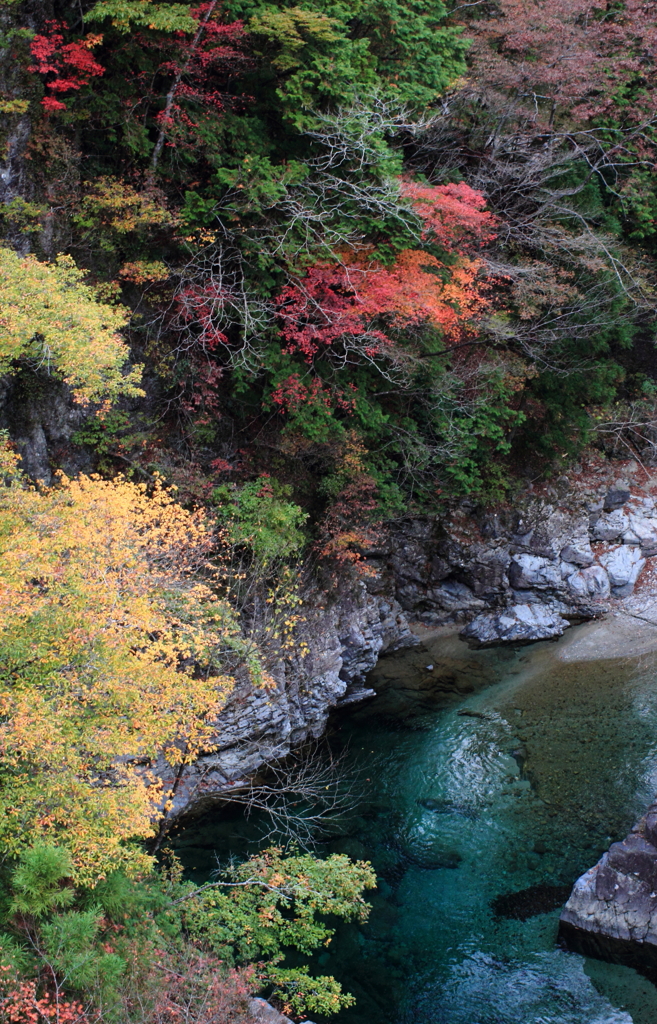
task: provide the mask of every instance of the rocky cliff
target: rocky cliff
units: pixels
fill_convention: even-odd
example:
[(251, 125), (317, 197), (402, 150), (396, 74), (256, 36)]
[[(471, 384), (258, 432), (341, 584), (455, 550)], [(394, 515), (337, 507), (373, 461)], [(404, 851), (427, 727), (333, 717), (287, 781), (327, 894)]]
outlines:
[[(365, 679), (381, 655), (418, 642), (412, 631), (413, 624), (432, 626), (455, 624), (471, 644), (520, 643), (560, 636), (570, 623), (598, 617), (627, 601), (657, 549), (657, 479), (643, 479), (636, 464), (624, 463), (620, 479), (618, 465), (599, 458), (587, 472), (557, 481), (557, 488), (528, 489), (512, 504), (491, 511), (463, 503), (441, 516), (410, 516), (381, 530), (375, 545), (363, 552), (364, 574), (345, 577), (338, 587), (323, 587), (317, 580), (306, 588), (302, 634), (309, 653), (283, 657), (272, 667), (275, 689), (259, 690), (244, 682), (238, 686), (217, 724), (218, 747), (196, 765), (178, 791), (173, 818), (222, 795), (265, 763), (281, 759), (306, 740), (322, 735), (331, 710), (370, 695)], [(70, 442), (85, 413), (73, 406), (64, 385), (25, 374), (0, 382), (0, 427), (10, 431), (29, 474), (48, 483), (55, 465), (72, 474), (90, 469), (88, 452)]]
[[(407, 619), (396, 601), (370, 581), (370, 590), (363, 580), (355, 580), (330, 595), (313, 589), (307, 595), (303, 634), (308, 653), (291, 655), (273, 665), (274, 689), (259, 689), (246, 682), (238, 686), (217, 723), (218, 745), (212, 753), (200, 759), (188, 773), (177, 791), (170, 818), (201, 810), (258, 770), (262, 765), (280, 760), (304, 742), (322, 736), (331, 710), (375, 694), (364, 686), (366, 676), (381, 655), (419, 642), (410, 630)], [(162, 766), (161, 774), (166, 777), (166, 769)]]
[(393, 532), (388, 568), (394, 578), (395, 595), (409, 618), (429, 624), (466, 621), (462, 637), (481, 643), (517, 643), (557, 637), (572, 623), (599, 617), (631, 595), (647, 561), (657, 553), (657, 505), (654, 497), (622, 480), (600, 490), (572, 491), (560, 502), (529, 496), (512, 509), (478, 515), (461, 508), (444, 521), (418, 520)]

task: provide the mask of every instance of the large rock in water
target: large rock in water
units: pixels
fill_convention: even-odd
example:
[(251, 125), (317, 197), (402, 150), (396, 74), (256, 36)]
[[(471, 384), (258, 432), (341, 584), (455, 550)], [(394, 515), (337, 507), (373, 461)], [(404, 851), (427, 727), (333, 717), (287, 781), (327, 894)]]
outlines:
[(479, 615), (460, 633), (465, 639), (474, 640), (483, 645), (504, 642), (520, 643), (559, 637), (569, 625), (568, 621), (547, 605), (538, 604), (517, 604), (497, 613)]
[(630, 965), (657, 981), (657, 804), (653, 804), (623, 842), (613, 844), (596, 865), (577, 880), (560, 918), (560, 938), (568, 948), (583, 954)]

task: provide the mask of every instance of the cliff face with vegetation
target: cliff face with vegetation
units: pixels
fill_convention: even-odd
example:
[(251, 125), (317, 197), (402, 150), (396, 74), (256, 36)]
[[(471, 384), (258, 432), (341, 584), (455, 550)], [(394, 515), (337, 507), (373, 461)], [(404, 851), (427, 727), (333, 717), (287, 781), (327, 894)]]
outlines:
[[(657, 549), (655, 505), (644, 479), (618, 480), (612, 460), (633, 456), (646, 477), (657, 451), (654, 270), (655, 222), (655, 24), (646, 5), (561, 0), (549, 9), (508, 0), (472, 5), (410, 0), (205, 0), (197, 5), (156, 0), (0, 0), (0, 256), (1, 603), (3, 860), (1, 1013), (9, 1020), (35, 1012), (44, 1019), (172, 1021), (185, 999), (199, 1024), (248, 1018), (248, 995), (260, 987), (291, 1013), (330, 1014), (346, 1003), (338, 985), (283, 963), (286, 948), (308, 951), (327, 937), (314, 911), (363, 916), (369, 869), (348, 862), (285, 859), (273, 850), (205, 894), (194, 893), (171, 869), (154, 876), (152, 850), (177, 816), (323, 731), (330, 709), (366, 696), (366, 675), (380, 654), (415, 641), (408, 625), (458, 622), (473, 642), (521, 641), (550, 636), (628, 596)], [(162, 993), (156, 962), (136, 950), (165, 949), (171, 985)], [(587, 468), (600, 478), (568, 485)], [(309, 905), (308, 877), (322, 905)]]

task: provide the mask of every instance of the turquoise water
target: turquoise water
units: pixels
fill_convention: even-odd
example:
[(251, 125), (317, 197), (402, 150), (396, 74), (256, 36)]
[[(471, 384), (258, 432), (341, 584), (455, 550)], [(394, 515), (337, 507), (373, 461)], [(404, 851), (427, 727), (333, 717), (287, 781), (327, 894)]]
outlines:
[[(347, 779), (356, 780), (361, 799), (336, 835), (320, 845), (319, 852), (339, 851), (372, 860), (380, 880), (367, 925), (340, 927), (329, 949), (317, 957), (316, 969), (336, 975), (357, 998), (357, 1005), (335, 1019), (341, 1024), (657, 1024), (657, 989), (630, 969), (589, 960), (555, 946), (559, 906), (576, 877), (595, 862), (609, 843), (621, 838), (657, 792), (657, 658), (566, 664), (559, 661), (560, 645), (544, 644), (518, 650), (473, 652), (453, 638), (433, 642), (403, 658), (383, 660), (374, 676), (379, 697), (339, 723), (332, 740), (335, 749), (347, 748)], [(179, 851), (197, 875), (209, 871), (214, 855), (247, 850), (254, 825), (217, 813), (184, 834)]]

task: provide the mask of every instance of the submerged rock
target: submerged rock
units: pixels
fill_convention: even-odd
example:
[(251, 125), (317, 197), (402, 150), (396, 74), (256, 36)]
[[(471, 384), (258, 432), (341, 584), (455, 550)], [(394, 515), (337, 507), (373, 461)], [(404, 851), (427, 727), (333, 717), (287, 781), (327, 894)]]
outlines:
[(469, 806), (464, 804), (456, 804), (448, 800), (429, 798), (422, 798), (417, 801), (418, 805), (429, 811), (439, 814), (454, 814), (474, 821), (478, 816), (476, 810)]
[(504, 642), (511, 643), (522, 643), (554, 638), (562, 635), (565, 629), (569, 627), (569, 622), (549, 606), (541, 604), (516, 604), (498, 613), (479, 614), (461, 633), (464, 638), (474, 640), (481, 644), (488, 644)]
[(414, 851), (406, 853), (406, 858), (411, 864), (424, 870), (453, 870), (459, 867), (463, 859), (461, 854), (455, 850), (447, 850), (445, 851)]
[(520, 920), (524, 921), (534, 916), (550, 912), (563, 905), (570, 893), (569, 887), (540, 884), (517, 892), (502, 894), (494, 898), (490, 903), (495, 916)]

